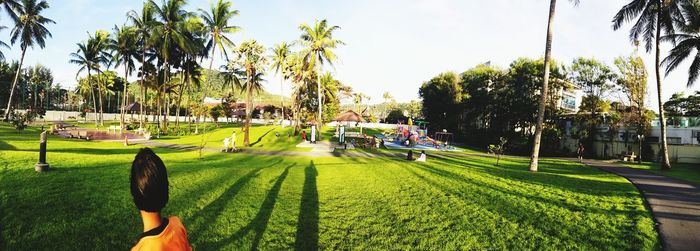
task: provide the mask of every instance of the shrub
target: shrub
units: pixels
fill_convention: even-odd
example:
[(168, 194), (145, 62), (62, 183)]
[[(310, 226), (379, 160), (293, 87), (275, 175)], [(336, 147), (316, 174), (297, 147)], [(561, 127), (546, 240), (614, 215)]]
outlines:
[(10, 123), (18, 132), (19, 133), (27, 127), (29, 123), (31, 123), (34, 119), (36, 115), (35, 113), (31, 112), (29, 112), (25, 114), (18, 112), (13, 112), (10, 117)]

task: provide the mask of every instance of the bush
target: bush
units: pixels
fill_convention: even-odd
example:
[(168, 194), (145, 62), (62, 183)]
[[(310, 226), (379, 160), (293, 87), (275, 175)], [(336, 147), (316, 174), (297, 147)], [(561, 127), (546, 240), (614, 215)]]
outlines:
[(10, 117), (10, 123), (18, 132), (18, 133), (25, 129), (28, 125), (30, 123), (35, 119), (36, 114), (32, 112), (29, 112), (25, 114), (18, 112), (13, 112)]

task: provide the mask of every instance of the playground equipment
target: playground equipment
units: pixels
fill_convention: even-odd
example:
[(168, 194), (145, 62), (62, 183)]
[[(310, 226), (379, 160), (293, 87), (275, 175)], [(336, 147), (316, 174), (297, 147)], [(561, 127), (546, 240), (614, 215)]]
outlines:
[(439, 132), (435, 133), (435, 139), (428, 136), (428, 123), (424, 121), (416, 121), (416, 126), (412, 125), (413, 120), (409, 120), (409, 124), (398, 124), (394, 133), (387, 135), (378, 135), (378, 138), (384, 140), (385, 144), (389, 141), (389, 145), (393, 145), (412, 148), (419, 148), (445, 150), (454, 150), (456, 149), (449, 144), (453, 139), (454, 137), (452, 133), (444, 132)]

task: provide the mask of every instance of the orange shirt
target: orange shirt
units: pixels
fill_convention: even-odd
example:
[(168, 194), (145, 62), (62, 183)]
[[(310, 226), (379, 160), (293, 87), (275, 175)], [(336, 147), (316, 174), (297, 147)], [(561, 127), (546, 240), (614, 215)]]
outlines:
[(131, 249), (132, 251), (145, 250), (192, 250), (188, 240), (186, 231), (179, 218), (175, 216), (168, 217), (168, 224), (159, 235), (147, 236), (140, 239), (138, 243)]

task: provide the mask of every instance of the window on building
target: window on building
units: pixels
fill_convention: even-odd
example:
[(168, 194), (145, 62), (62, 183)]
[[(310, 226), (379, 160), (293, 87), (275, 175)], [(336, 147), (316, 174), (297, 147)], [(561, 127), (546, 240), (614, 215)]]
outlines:
[(682, 141), (680, 137), (667, 137), (667, 144), (674, 145), (678, 145), (682, 144)]
[(576, 108), (576, 101), (575, 97), (568, 95), (563, 95), (562, 98), (561, 102), (561, 106), (566, 109), (575, 110)]

